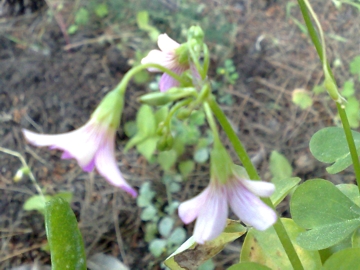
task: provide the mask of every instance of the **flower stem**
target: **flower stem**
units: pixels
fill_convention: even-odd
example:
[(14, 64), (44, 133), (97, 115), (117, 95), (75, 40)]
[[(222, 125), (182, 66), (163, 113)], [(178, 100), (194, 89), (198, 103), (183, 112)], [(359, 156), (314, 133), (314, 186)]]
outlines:
[[(237, 154), (242, 163), (246, 170), (251, 180), (261, 180), (247, 153), (240, 140), (231, 126), (226, 116), (219, 106), (215, 100), (214, 96), (209, 96), (208, 103), (212, 111), (227, 135)], [(277, 222), (273, 226), (285, 251), (294, 270), (302, 270), (304, 269), (300, 260), (280, 218), (278, 218)], [(268, 205), (273, 209), (275, 209), (273, 204), (269, 198), (262, 198), (264, 202)]]
[(127, 86), (132, 77), (137, 73), (145, 69), (150, 68), (155, 68), (165, 73), (166, 73), (175, 79), (180, 82), (184, 81), (182, 77), (170, 70), (158, 64), (148, 63), (146, 64), (142, 64), (131, 69), (126, 73), (120, 82), (115, 88), (113, 91), (118, 91), (120, 95), (124, 95)]
[[(319, 39), (314, 27), (311, 21), (308, 11), (307, 6), (308, 2), (303, 0), (297, 0), (310, 36), (313, 43), (315, 47), (321, 62), (323, 64), (324, 72), (329, 74), (333, 81), (334, 85), (337, 85), (333, 74), (328, 62), (324, 63), (326, 61), (325, 50)], [(350, 152), (353, 164), (355, 174), (358, 187), (360, 192), (360, 165), (357, 151), (351, 130), (345, 110), (339, 102), (336, 102), (338, 112), (343, 125), (343, 127)], [(320, 28), (319, 31), (323, 31)]]
[(359, 191), (360, 193), (360, 167), (358, 155), (356, 147), (354, 141), (352, 133), (346, 113), (345, 109), (343, 108), (341, 104), (337, 103), (336, 102), (338, 112), (343, 125), (343, 127), (350, 152), (353, 163), (353, 166)]

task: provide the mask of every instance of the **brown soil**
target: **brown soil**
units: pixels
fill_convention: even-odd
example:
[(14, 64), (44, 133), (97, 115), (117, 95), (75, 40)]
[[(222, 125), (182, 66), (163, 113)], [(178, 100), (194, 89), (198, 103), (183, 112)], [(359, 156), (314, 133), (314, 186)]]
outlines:
[[(39, 183), (50, 195), (59, 191), (70, 191), (74, 193), (73, 208), (78, 218), (88, 254), (99, 252), (108, 253), (119, 258), (133, 269), (159, 269), (159, 266), (149, 266), (154, 259), (148, 251), (146, 243), (142, 240), (144, 225), (140, 219), (136, 202), (123, 192), (113, 189), (100, 175), (83, 173), (75, 162), (61, 160), (59, 152), (34, 148), (26, 144), (21, 133), (21, 127), (52, 134), (70, 131), (84, 124), (103, 96), (115, 86), (130, 67), (137, 49), (148, 50), (155, 46), (135, 25), (128, 24), (119, 39), (109, 39), (104, 42), (91, 42), (105, 33), (113, 37), (119, 33), (107, 26), (100, 28), (85, 27), (69, 38), (72, 44), (83, 43), (70, 50), (65, 50), (66, 37), (61, 29), (61, 21), (66, 22), (72, 15), (69, 2), (59, 14), (61, 19), (47, 15), (48, 7), (41, 1), (31, 1), (23, 7), (14, 7), (14, 1), (5, 1), (0, 20), (0, 146), (20, 152), (29, 163)], [(204, 9), (203, 16), (209, 15), (215, 9), (235, 25), (234, 30), (221, 45), (210, 39), (209, 46), (214, 53), (211, 74), (215, 76), (215, 66), (228, 58), (233, 59), (240, 77), (235, 86), (230, 87), (225, 91), (232, 93), (236, 106), (222, 106), (252, 156), (260, 153), (259, 171), (264, 179), (269, 179), (268, 158), (270, 151), (276, 150), (286, 155), (294, 169), (294, 174), (306, 179), (317, 177), (329, 178), (337, 183), (355, 181), (351, 172), (338, 176), (326, 175), (325, 166), (314, 159), (308, 149), (308, 143), (313, 133), (323, 127), (333, 125), (335, 110), (325, 96), (317, 97), (313, 108), (303, 111), (291, 102), (291, 92), (297, 88), (311, 89), (322, 81), (322, 72), (314, 49), (309, 40), (285, 13), (286, 1), (225, 1), (211, 0)], [(36, 192), (29, 179), (14, 184), (12, 177), (21, 165), (17, 158), (0, 153), (0, 240), (1, 246), (0, 269), (6, 269), (39, 260), (44, 264), (50, 264), (49, 254), (39, 248), (46, 240), (42, 215), (22, 210), (23, 202)], [(340, 86), (348, 77), (348, 63), (356, 55), (360, 54), (359, 15), (355, 9), (345, 6), (340, 10), (336, 10), (331, 2), (313, 1), (326, 33), (336, 34), (348, 39), (346, 43), (327, 38), (330, 62), (339, 57), (344, 65), (334, 70)], [(124, 156), (121, 150), (128, 139), (120, 129), (118, 133), (117, 154), (120, 168), (131, 185), (139, 188), (144, 180), (151, 180), (158, 191), (166, 197), (159, 179), (160, 173), (155, 165), (150, 165), (133, 150)], [(127, 92), (126, 106), (122, 123), (134, 119), (137, 106), (136, 97), (147, 91), (147, 86), (131, 83)], [(184, 192), (176, 196), (182, 201), (195, 195), (206, 186), (208, 175), (199, 169), (184, 186)], [(217, 257), (218, 269), (237, 261), (240, 242), (235, 242)], [(279, 208), (286, 216), (288, 207), (285, 201)], [(300, 19), (298, 8), (293, 8), (292, 15)], [(159, 22), (159, 27), (171, 36), (171, 32)], [(189, 226), (189, 235), (193, 229)]]

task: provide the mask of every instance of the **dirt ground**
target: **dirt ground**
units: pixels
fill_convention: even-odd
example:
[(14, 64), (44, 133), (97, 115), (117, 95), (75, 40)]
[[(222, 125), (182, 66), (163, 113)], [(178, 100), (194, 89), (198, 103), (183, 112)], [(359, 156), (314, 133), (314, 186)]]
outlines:
[[(123, 192), (114, 189), (96, 173), (86, 174), (72, 161), (61, 161), (59, 152), (35, 148), (27, 145), (21, 133), (21, 128), (52, 134), (67, 132), (84, 124), (103, 96), (115, 86), (130, 67), (137, 48), (148, 50), (156, 45), (134, 25), (129, 24), (121, 36), (101, 42), (92, 42), (105, 33), (116, 36), (111, 27), (103, 28), (85, 27), (67, 39), (60, 24), (71, 18), (73, 5), (65, 1), (65, 8), (56, 13), (62, 16), (49, 16), (49, 7), (43, 1), (25, 1), (25, 6), (6, 0), (0, 2), (0, 146), (17, 151), (26, 158), (40, 184), (50, 195), (59, 191), (71, 191), (74, 195), (72, 206), (77, 216), (85, 242), (87, 254), (102, 252), (118, 257), (132, 269), (159, 269), (159, 264), (151, 266), (150, 262), (156, 261), (149, 252), (143, 238), (144, 225), (140, 219), (136, 202)], [(297, 88), (311, 89), (322, 82), (322, 73), (315, 51), (308, 38), (286, 14), (286, 5), (296, 1), (250, 1), (212, 0), (208, 1), (188, 1), (194, 4), (205, 4), (201, 16), (209, 16), (213, 9), (222, 14), (235, 28), (219, 46), (214, 40), (208, 39), (209, 48), (213, 51), (211, 76), (215, 76), (216, 65), (228, 58), (233, 60), (240, 77), (235, 85), (225, 90), (234, 97), (235, 106), (222, 106), (252, 156), (259, 154), (258, 170), (264, 179), (269, 180), (268, 158), (271, 151), (276, 150), (282, 153), (290, 160), (295, 174), (304, 180), (317, 177), (330, 179), (336, 183), (355, 181), (350, 170), (337, 177), (326, 174), (325, 167), (313, 158), (308, 148), (310, 137), (320, 128), (334, 124), (335, 109), (325, 96), (316, 97), (313, 108), (302, 110), (291, 102), (291, 92)], [(35, 212), (27, 212), (22, 209), (23, 202), (36, 192), (29, 179), (14, 184), (12, 177), (21, 165), (17, 158), (0, 153), (0, 269), (7, 269), (37, 260), (44, 264), (50, 264), (49, 254), (40, 248), (46, 241), (42, 215)], [(348, 40), (343, 42), (327, 37), (330, 63), (339, 58), (343, 64), (334, 71), (340, 86), (349, 77), (348, 65), (353, 57), (360, 54), (360, 16), (357, 9), (345, 5), (338, 11), (331, 1), (312, 1), (326, 33), (338, 35)], [(161, 174), (156, 165), (150, 165), (133, 150), (125, 155), (121, 152), (128, 139), (120, 129), (117, 138), (117, 158), (121, 171), (132, 186), (138, 188), (144, 180), (151, 180), (155, 188), (166, 197), (159, 179)], [(182, 201), (195, 195), (207, 185), (208, 174), (201, 171), (200, 166), (183, 188), (177, 199)], [(141, 85), (131, 84), (127, 92), (126, 106), (122, 123), (134, 119), (138, 106), (135, 98), (149, 90), (147, 84)], [(222, 269), (237, 261), (241, 242), (237, 241), (227, 247), (224, 252), (216, 257), (217, 269)], [(177, 1), (160, 1), (168, 12), (181, 12), (181, 6), (176, 6)], [(172, 36), (179, 35), (159, 23), (159, 28)], [(288, 207), (285, 201), (278, 210), (288, 216)], [(291, 15), (301, 20), (297, 7), (291, 10)], [(79, 44), (70, 50), (65, 50), (66, 43)], [(117, 45), (124, 41), (125, 45), (119, 50)], [(187, 228), (190, 237), (192, 229), (190, 224)]]

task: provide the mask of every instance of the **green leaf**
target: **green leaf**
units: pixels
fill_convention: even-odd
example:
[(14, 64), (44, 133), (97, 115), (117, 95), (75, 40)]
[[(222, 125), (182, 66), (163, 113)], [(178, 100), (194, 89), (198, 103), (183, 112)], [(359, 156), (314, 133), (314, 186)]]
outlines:
[(174, 219), (168, 216), (167, 216), (163, 218), (162, 218), (159, 223), (158, 228), (160, 234), (165, 238), (169, 236), (175, 222)]
[(354, 86), (354, 82), (353, 80), (349, 80), (344, 83), (343, 89), (341, 93), (345, 98), (348, 98), (354, 95), (355, 91)]
[(86, 25), (88, 23), (89, 19), (89, 15), (88, 11), (84, 8), (81, 8), (76, 12), (75, 17), (75, 23), (78, 25)]
[(156, 127), (157, 126), (162, 122), (165, 121), (166, 117), (167, 117), (168, 113), (169, 110), (167, 106), (164, 106), (162, 107), (155, 112)]
[[(350, 166), (352, 162), (344, 131), (342, 128), (336, 127), (329, 127), (320, 130), (313, 135), (310, 141), (310, 150), (315, 158), (322, 162), (329, 163), (335, 163), (326, 169), (329, 173), (334, 174), (339, 172), (345, 169)], [(352, 131), (352, 133), (358, 153), (360, 149), (360, 133)]]
[(167, 151), (163, 151), (159, 153), (158, 157), (158, 161), (160, 165), (163, 169), (165, 171), (169, 171), (170, 169), (175, 163), (177, 159), (177, 155), (176, 151), (172, 149), (172, 150)]
[(186, 238), (186, 230), (184, 228), (180, 227), (176, 227), (170, 235), (167, 240), (167, 243), (171, 245), (172, 244), (177, 245), (181, 245), (179, 244), (183, 243)]
[(127, 144), (124, 149), (125, 153), (131, 148), (136, 145), (137, 146), (137, 150), (147, 158), (149, 161), (153, 154), (156, 149), (156, 144), (158, 139), (156, 134), (156, 130), (157, 126), (155, 116), (153, 112), (151, 107), (147, 105), (142, 105), (138, 111), (136, 120), (137, 132), (135, 136), (131, 138), (131, 139)]
[(286, 178), (290, 178), (292, 175), (292, 169), (291, 165), (285, 156), (276, 151), (272, 151), (270, 157), (269, 165), (271, 173), (273, 176), (273, 178), (282, 179)]
[(206, 146), (205, 148), (201, 148), (197, 150), (196, 151), (194, 154), (194, 160), (199, 163), (203, 163), (207, 161), (209, 158), (209, 150)]
[(349, 122), (351, 128), (358, 128), (359, 126), (359, 110), (360, 106), (359, 102), (356, 97), (352, 97), (354, 96), (350, 97), (349, 97), (345, 106), (345, 109)]
[(139, 29), (146, 30), (148, 29), (149, 17), (149, 15), (147, 11), (139, 11), (137, 14), (137, 24), (139, 28)]
[(45, 195), (44, 197), (41, 195), (34, 195), (26, 200), (23, 206), (23, 209), (27, 211), (29, 211), (36, 210), (43, 214), (45, 213), (45, 204), (46, 202), (51, 200), (52, 197), (48, 195)]
[(70, 204), (60, 197), (56, 197), (46, 203), (45, 214), (45, 220), (46, 232), (51, 252), (52, 270), (59, 270), (70, 269), (79, 270), (86, 270), (86, 262), (84, 246), (81, 234), (79, 230), (77, 221), (75, 216), (69, 205)]
[(152, 220), (157, 217), (157, 212), (156, 208), (152, 205), (149, 205), (142, 211), (141, 216), (140, 216), (143, 221), (148, 221)]
[(204, 263), (199, 266), (198, 270), (214, 270), (215, 268), (214, 262), (211, 259), (204, 262)]
[(238, 221), (228, 220), (227, 225), (224, 231), (220, 236), (215, 239), (211, 241), (206, 242), (203, 246), (196, 243), (193, 237), (190, 238), (183, 244), (172, 254), (166, 259), (164, 263), (168, 267), (173, 270), (186, 269), (196, 269), (203, 263), (214, 256), (222, 250), (223, 250), (226, 244), (233, 241), (241, 236), (246, 233), (246, 228), (241, 225)]
[(26, 200), (23, 206), (23, 210), (29, 211), (36, 210), (43, 214), (45, 214), (45, 208), (46, 202), (50, 201), (53, 197), (60, 197), (69, 203), (71, 202), (73, 194), (69, 192), (60, 192), (60, 193), (53, 195), (55, 196), (45, 195), (44, 197), (41, 195), (35, 195)]
[(145, 226), (145, 236), (144, 238), (147, 243), (151, 242), (155, 238), (158, 233), (157, 227), (157, 223), (153, 222), (147, 222)]
[(140, 193), (138, 197), (137, 198), (137, 205), (140, 207), (144, 207), (149, 205), (154, 197), (155, 197), (156, 193), (152, 190), (149, 182), (144, 182), (146, 183), (143, 183), (140, 189)]
[(204, 124), (205, 124), (205, 115), (203, 111), (195, 111), (190, 115), (189, 120), (190, 125), (193, 125), (200, 126)]
[(134, 136), (137, 132), (137, 126), (135, 121), (129, 121), (124, 124), (124, 131), (127, 137), (128, 136), (129, 138)]
[(293, 91), (292, 95), (292, 99), (293, 103), (297, 105), (302, 109), (306, 109), (312, 106), (313, 102), (311, 95), (309, 92), (303, 89), (297, 89)]
[(160, 239), (154, 239), (154, 240), (150, 242), (149, 248), (150, 252), (155, 256), (153, 257), (159, 257), (165, 250), (166, 244), (166, 240)]
[(349, 248), (340, 251), (332, 255), (325, 263), (323, 269), (326, 270), (351, 270), (358, 269), (359, 267), (359, 260), (360, 248)]
[[(272, 227), (264, 231), (258, 231), (254, 229), (250, 229), (245, 239), (240, 256), (240, 263), (249, 262), (255, 262), (266, 266), (271, 269), (294, 270), (283, 247), (273, 227)], [(321, 260), (318, 252), (305, 250), (296, 243), (295, 240), (299, 233), (303, 232), (304, 230), (295, 224), (294, 220), (282, 218), (282, 221), (298, 255), (305, 270), (316, 270), (321, 269)]]
[(357, 56), (351, 61), (350, 66), (350, 73), (356, 75), (356, 74), (360, 74), (360, 55)]
[(277, 206), (291, 191), (301, 180), (299, 177), (289, 177), (291, 178), (279, 179), (281, 178), (276, 178), (272, 179), (272, 183), (275, 184), (276, 189), (274, 193), (272, 194), (270, 198), (274, 205), (275, 206)]
[(185, 178), (193, 171), (195, 167), (195, 163), (191, 160), (187, 160), (179, 163), (179, 170), (182, 176)]
[(108, 14), (108, 8), (106, 4), (103, 3), (101, 4), (96, 5), (95, 10), (94, 8), (95, 13), (98, 17), (103, 18), (107, 16)]
[(291, 213), (294, 220), (298, 225), (309, 230), (300, 234), (297, 240), (300, 245), (307, 249), (313, 250), (324, 249), (338, 243), (350, 235), (354, 230), (360, 226), (360, 208), (331, 183), (325, 180), (319, 179), (313, 179), (305, 182), (296, 189), (292, 197), (290, 204)]
[(78, 26), (76, 25), (70, 25), (67, 31), (69, 35), (75, 34), (77, 32), (78, 28)]
[(158, 137), (150, 137), (143, 141), (138, 144), (137, 145), (136, 147), (139, 152), (140, 153), (149, 161), (150, 161), (156, 149), (157, 145)]
[(357, 186), (353, 184), (340, 184), (335, 186), (347, 197), (351, 200), (358, 206), (360, 207), (360, 199), (359, 190)]
[(326, 91), (325, 87), (321, 85), (317, 85), (313, 87), (312, 91), (313, 91), (315, 95), (317, 95)]
[(263, 270), (270, 270), (272, 269), (268, 267), (257, 263), (251, 262), (244, 262), (246, 263), (241, 263), (235, 264), (228, 268), (226, 269), (229, 270)]

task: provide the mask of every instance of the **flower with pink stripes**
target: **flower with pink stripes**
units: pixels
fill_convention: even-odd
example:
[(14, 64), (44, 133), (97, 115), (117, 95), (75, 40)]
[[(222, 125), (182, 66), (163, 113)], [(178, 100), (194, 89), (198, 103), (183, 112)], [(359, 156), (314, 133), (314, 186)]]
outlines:
[(96, 167), (97, 171), (111, 184), (124, 190), (132, 196), (136, 197), (137, 193), (124, 179), (117, 165), (115, 157), (115, 136), (117, 127), (118, 127), (122, 110), (123, 99), (111, 91), (103, 100), (95, 111), (90, 119), (85, 125), (74, 131), (63, 134), (52, 135), (44, 134), (39, 134), (23, 129), (23, 134), (28, 142), (36, 146), (48, 146), (52, 149), (58, 149), (64, 151), (62, 155), (62, 159), (69, 159), (74, 158), (85, 172), (90, 172)]
[[(151, 50), (146, 57), (142, 59), (141, 63), (145, 64), (149, 63), (158, 64), (167, 68), (179, 75), (180, 75), (189, 68), (189, 64), (187, 59), (181, 59), (179, 49), (181, 45), (172, 39), (166, 34), (160, 34), (158, 38), (158, 45), (161, 50)], [(159, 87), (161, 92), (164, 92), (170, 89), (170, 88), (179, 86), (179, 82), (169, 75), (164, 73), (160, 80)], [(149, 68), (148, 70), (151, 72), (162, 72), (155, 68)]]
[[(197, 218), (193, 234), (196, 242), (202, 244), (208, 241), (215, 239), (225, 228), (228, 215), (228, 205), (239, 219), (245, 223), (259, 230), (265, 230), (274, 224), (277, 219), (277, 214), (258, 197), (268, 197), (275, 191), (275, 186), (271, 183), (260, 181), (254, 181), (246, 179), (239, 171), (240, 167), (233, 164), (225, 149), (224, 150), (226, 156), (217, 154), (211, 156), (211, 171), (212, 173), (210, 182), (207, 188), (195, 197), (180, 204), (178, 211), (180, 217), (185, 224), (191, 223)], [(217, 160), (222, 157), (222, 161)]]

